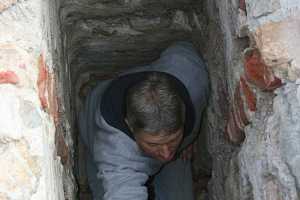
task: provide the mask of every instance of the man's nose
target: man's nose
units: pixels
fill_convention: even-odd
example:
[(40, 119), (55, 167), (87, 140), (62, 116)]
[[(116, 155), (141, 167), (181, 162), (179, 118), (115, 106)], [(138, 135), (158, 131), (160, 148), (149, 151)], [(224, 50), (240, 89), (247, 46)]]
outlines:
[(172, 155), (172, 152), (169, 146), (167, 145), (163, 145), (160, 152), (161, 156), (166, 160), (169, 160), (171, 155)]

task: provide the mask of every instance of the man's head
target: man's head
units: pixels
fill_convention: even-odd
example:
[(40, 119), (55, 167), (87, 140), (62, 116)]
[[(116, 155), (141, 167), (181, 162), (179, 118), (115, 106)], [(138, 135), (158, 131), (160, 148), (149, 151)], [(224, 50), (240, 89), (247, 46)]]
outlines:
[(183, 131), (185, 116), (185, 105), (178, 92), (174, 78), (164, 73), (158, 72), (150, 72), (143, 81), (142, 81), (129, 88), (126, 98), (126, 122), (133, 133), (137, 143), (143, 151), (153, 157), (162, 161), (168, 161), (172, 159), (183, 137)]

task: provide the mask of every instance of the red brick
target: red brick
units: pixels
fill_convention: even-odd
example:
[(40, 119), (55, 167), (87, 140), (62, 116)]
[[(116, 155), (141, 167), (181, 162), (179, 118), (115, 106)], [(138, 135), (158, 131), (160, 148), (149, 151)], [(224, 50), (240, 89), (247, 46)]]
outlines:
[(49, 77), (47, 87), (48, 100), (49, 106), (49, 113), (53, 118), (56, 126), (57, 126), (59, 121), (58, 103), (56, 91), (56, 84), (54, 76), (54, 74), (49, 74)]
[(246, 12), (246, 4), (245, 0), (240, 0), (239, 3), (239, 8), (244, 11)]
[(254, 93), (249, 86), (244, 78), (244, 77), (241, 76), (240, 79), (240, 85), (246, 100), (247, 105), (249, 110), (254, 112), (255, 110), (256, 112), (256, 97)]
[(56, 87), (55, 77), (53, 73), (49, 73), (48, 68), (43, 57), (43, 55), (42, 54), (39, 58), (39, 74), (37, 83), (39, 91), (39, 96), (41, 104), (43, 109), (50, 114), (53, 118), (55, 125), (58, 126), (59, 118), (58, 97), (57, 98)]
[(19, 79), (17, 75), (16, 76), (15, 72), (11, 71), (2, 71), (4, 72), (0, 72), (0, 84), (17, 84), (19, 83)]
[(241, 89), (239, 84), (238, 84), (235, 89), (234, 96), (230, 111), (229, 112), (229, 119), (226, 126), (225, 135), (227, 139), (231, 142), (235, 144), (239, 144), (243, 142), (245, 137), (244, 131), (244, 127), (249, 124), (244, 108), (244, 104), (243, 100), (241, 96)]
[(241, 96), (241, 90), (240, 85), (237, 85), (236, 89), (235, 96), (238, 101), (238, 107), (237, 107), (234, 109), (239, 111), (240, 120), (241, 119), (243, 124), (243, 128), (250, 123), (249, 122), (249, 121), (246, 114), (245, 109), (244, 102)]
[(260, 53), (257, 49), (253, 49), (248, 51), (245, 53), (244, 63), (245, 69), (245, 75), (247, 80), (259, 88), (265, 91), (272, 91), (277, 88), (281, 86), (282, 84), (281, 80), (276, 77), (275, 77), (273, 73), (269, 67), (265, 65), (261, 57)]
[(39, 96), (41, 104), (43, 109), (47, 109), (48, 108), (48, 104), (46, 96), (47, 85), (48, 77), (48, 71), (43, 55), (40, 55), (38, 63), (39, 71), (38, 79), (37, 83), (39, 92)]
[(229, 116), (229, 120), (226, 127), (226, 138), (231, 142), (235, 144), (239, 144), (243, 142), (245, 137), (244, 131), (240, 129), (237, 125), (234, 117), (234, 113), (231, 111)]

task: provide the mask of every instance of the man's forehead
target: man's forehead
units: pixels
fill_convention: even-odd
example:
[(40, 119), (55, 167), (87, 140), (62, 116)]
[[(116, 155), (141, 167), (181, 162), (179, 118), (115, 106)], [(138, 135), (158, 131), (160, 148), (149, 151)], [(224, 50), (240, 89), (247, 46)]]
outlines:
[(183, 130), (181, 127), (180, 129), (175, 132), (176, 133), (167, 134), (163, 131), (162, 131), (157, 134), (151, 134), (143, 132), (137, 135), (137, 138), (142, 141), (144, 142), (153, 143), (161, 144), (168, 143), (168, 142), (173, 140), (179, 137), (183, 134)]

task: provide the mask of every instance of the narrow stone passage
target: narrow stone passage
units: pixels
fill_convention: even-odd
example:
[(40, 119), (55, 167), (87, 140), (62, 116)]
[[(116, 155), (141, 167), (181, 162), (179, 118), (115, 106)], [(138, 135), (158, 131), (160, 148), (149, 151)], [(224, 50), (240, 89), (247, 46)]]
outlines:
[[(174, 2), (175, 3), (153, 1), (152, 3), (144, 1), (137, 5), (133, 2), (126, 4), (111, 3), (103, 4), (106, 8), (102, 11), (104, 16), (98, 16), (96, 19), (88, 14), (80, 18), (77, 12), (76, 26), (72, 26), (70, 31), (72, 40), (69, 44), (72, 52), (71, 57), (73, 69), (72, 73), (77, 87), (76, 93), (79, 94), (76, 105), (79, 110), (86, 95), (96, 84), (99, 80), (108, 79), (128, 68), (148, 64), (156, 59), (164, 49), (176, 41), (193, 41), (196, 46), (201, 45), (203, 38), (200, 37), (206, 33), (207, 19), (205, 15), (203, 2), (194, 3), (190, 1)], [(205, 129), (199, 140), (199, 146), (195, 161), (194, 172), (195, 192), (202, 196), (207, 192), (207, 185), (211, 172), (211, 160), (206, 147)], [(78, 160), (77, 167), (77, 175), (79, 186), (79, 193), (80, 199), (90, 199), (90, 193), (87, 178), (85, 172), (85, 157), (84, 148), (81, 143), (77, 143), (77, 155), (74, 160)], [(198, 47), (199, 55), (202, 50)], [(129, 7), (135, 7), (131, 10), (128, 10)], [(94, 9), (91, 5), (88, 9)], [(86, 9), (81, 12), (88, 12)]]
[(78, 138), (78, 113), (88, 92), (101, 80), (109, 79), (132, 67), (146, 65), (157, 59), (162, 51), (175, 41), (190, 41), (207, 64), (210, 81), (211, 92), (193, 162), (194, 189), (197, 200), (204, 200), (206, 195), (212, 200), (239, 200), (243, 199), (256, 200), (299, 200), (299, 173), (300, 96), (299, 82), (300, 74), (300, 34), (299, 30), (300, 12), (300, 0), (231, 0), (227, 1), (207, 0), (29, 0), (1, 0), (0, 5), (0, 195), (0, 199), (61, 200), (90, 199), (84, 162), (84, 149)]

